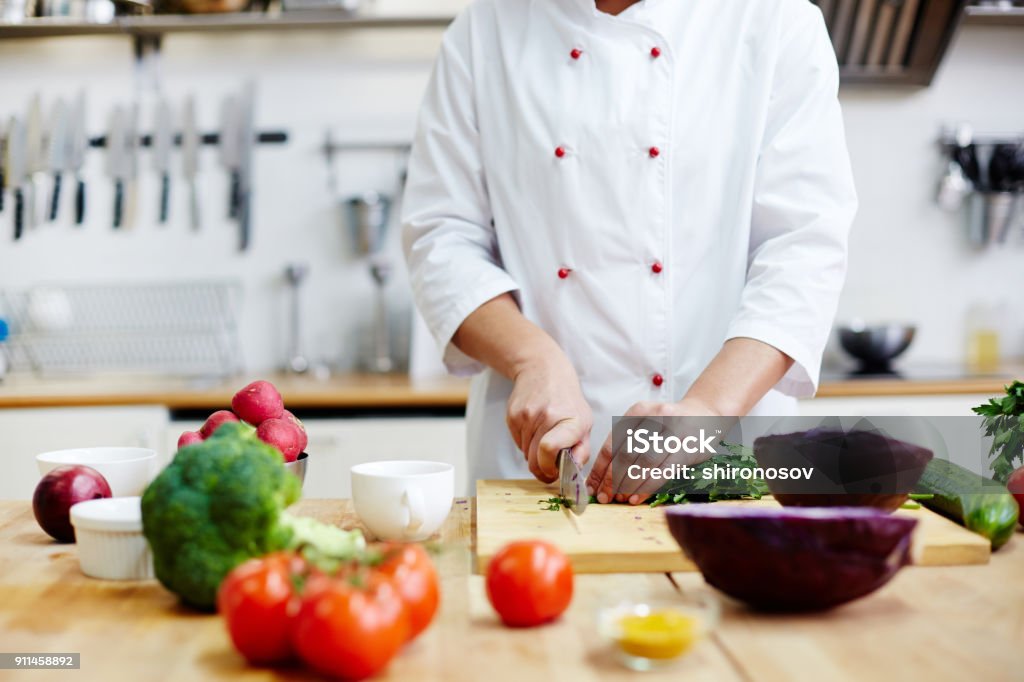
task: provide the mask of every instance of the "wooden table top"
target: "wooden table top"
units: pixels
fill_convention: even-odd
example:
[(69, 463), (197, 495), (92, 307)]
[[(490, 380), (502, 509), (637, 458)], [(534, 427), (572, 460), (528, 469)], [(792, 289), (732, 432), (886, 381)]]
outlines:
[[(821, 615), (758, 615), (726, 601), (719, 629), (673, 669), (644, 676), (649, 680), (767, 681), (903, 679), (1009, 681), (1022, 679), (1024, 632), (1024, 537), (1018, 535), (985, 566), (905, 568), (890, 584), (869, 597)], [(79, 573), (74, 545), (55, 545), (36, 525), (26, 502), (0, 502), (0, 649), (6, 652), (81, 653), (81, 671), (2, 671), (3, 680), (240, 680), (305, 680), (317, 678), (301, 670), (272, 671), (248, 667), (232, 649), (218, 616), (189, 613), (155, 582), (120, 583), (91, 580)], [(434, 625), (393, 662), (382, 680), (467, 681), (486, 680), (625, 680), (639, 677), (614, 663), (595, 631), (595, 609), (622, 594), (651, 598), (672, 597), (677, 590), (706, 589), (700, 574), (614, 574), (577, 576), (573, 604), (559, 621), (543, 628), (512, 630), (501, 626), (487, 603), (482, 576), (472, 574), (471, 547), (474, 532), (472, 500), (458, 500), (441, 534), (438, 566), (442, 579), (442, 606)], [(296, 512), (349, 527), (357, 524), (348, 502), (305, 499)]]

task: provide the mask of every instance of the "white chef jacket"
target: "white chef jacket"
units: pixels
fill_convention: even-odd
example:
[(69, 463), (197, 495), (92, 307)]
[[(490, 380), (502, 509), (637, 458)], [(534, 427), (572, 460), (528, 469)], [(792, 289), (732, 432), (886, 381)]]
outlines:
[(526, 465), (506, 429), (505, 414), (512, 383), (466, 356), (450, 340), (469, 313), (500, 293), (513, 292), (525, 316), (551, 334), (574, 365), (595, 418), (591, 442), (598, 448), (610, 430), (611, 420), (639, 400), (678, 401), (728, 338), (747, 337), (771, 344), (796, 362), (752, 413), (791, 414), (797, 397), (812, 395), (846, 269), (847, 235), (857, 206), (837, 96), (837, 65), (820, 11), (807, 0), (644, 0), (617, 16), (597, 12), (593, 0), (476, 0), (448, 28), (420, 114), (404, 200), (403, 241), (416, 302), (453, 374), (475, 374), (467, 412), (472, 477), (529, 477)]

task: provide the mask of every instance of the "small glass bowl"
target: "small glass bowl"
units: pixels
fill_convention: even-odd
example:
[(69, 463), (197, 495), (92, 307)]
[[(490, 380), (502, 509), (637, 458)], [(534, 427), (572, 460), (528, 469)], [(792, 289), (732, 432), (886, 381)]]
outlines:
[(718, 599), (707, 590), (694, 590), (677, 596), (652, 599), (625, 600), (601, 609), (598, 614), (598, 632), (609, 644), (616, 658), (629, 669), (642, 672), (665, 668), (682, 659), (696, 647), (698, 643), (712, 632), (718, 624), (720, 609)]

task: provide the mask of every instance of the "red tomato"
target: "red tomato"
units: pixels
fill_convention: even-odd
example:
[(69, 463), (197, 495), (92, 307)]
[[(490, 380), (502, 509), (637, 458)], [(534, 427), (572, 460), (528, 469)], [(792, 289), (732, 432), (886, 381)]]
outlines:
[(410, 630), (409, 639), (414, 639), (429, 626), (437, 611), (440, 599), (438, 577), (432, 561), (424, 548), (417, 544), (389, 544), (382, 547), (384, 559), (377, 567), (378, 572), (392, 579), (408, 610)]
[(541, 541), (521, 541), (508, 544), (494, 556), (488, 566), (486, 584), (488, 597), (492, 605), (506, 625), (514, 627), (531, 627), (554, 620), (563, 613), (571, 601), (573, 590), (573, 572), (569, 561), (565, 554), (551, 544)]
[(1022, 523), (1024, 523), (1024, 465), (1014, 471), (1007, 480), (1007, 488), (1017, 501), (1022, 513)]
[(281, 552), (245, 562), (234, 569), (221, 584), (218, 594), (218, 610), (223, 616), (231, 639), (236, 649), (251, 663), (268, 664), (287, 661), (293, 654), (289, 637), (289, 604), (295, 597), (293, 577), (305, 572), (305, 562), (295, 554)]
[(319, 577), (308, 581), (291, 630), (293, 647), (303, 661), (321, 673), (349, 680), (361, 680), (382, 671), (408, 640), (409, 624), (405, 604), (391, 580), (374, 572), (360, 571), (339, 578)]

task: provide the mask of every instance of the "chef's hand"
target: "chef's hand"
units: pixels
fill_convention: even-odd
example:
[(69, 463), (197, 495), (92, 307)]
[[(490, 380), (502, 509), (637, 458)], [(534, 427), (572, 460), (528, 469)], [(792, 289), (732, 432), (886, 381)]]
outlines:
[(593, 421), (592, 412), (582, 393), (575, 370), (564, 355), (557, 354), (524, 366), (514, 377), (514, 386), (507, 405), (506, 421), (513, 439), (527, 460), (530, 472), (538, 479), (546, 483), (552, 482), (558, 478), (557, 458), (559, 451), (565, 448), (574, 448), (573, 455), (581, 467), (590, 459), (590, 433)]
[[(681, 453), (673, 455), (660, 454), (642, 455), (627, 453), (623, 444), (618, 450), (613, 450), (612, 434), (609, 434), (600, 451), (594, 466), (587, 480), (588, 494), (596, 495), (598, 503), (619, 502), (628, 502), (633, 505), (641, 504), (664, 485), (664, 480), (649, 478), (631, 479), (626, 476), (623, 467), (638, 463), (641, 467), (664, 467), (670, 458), (673, 464), (692, 465), (699, 462), (698, 456)], [(638, 402), (626, 411), (625, 417), (651, 417), (655, 419), (663, 417), (717, 417), (721, 414), (706, 403), (692, 398), (685, 398), (681, 401), (672, 403), (654, 402)], [(652, 430), (663, 431), (664, 422), (654, 421), (651, 426)], [(681, 438), (688, 434), (673, 434)], [(654, 457), (649, 462), (644, 457)]]

